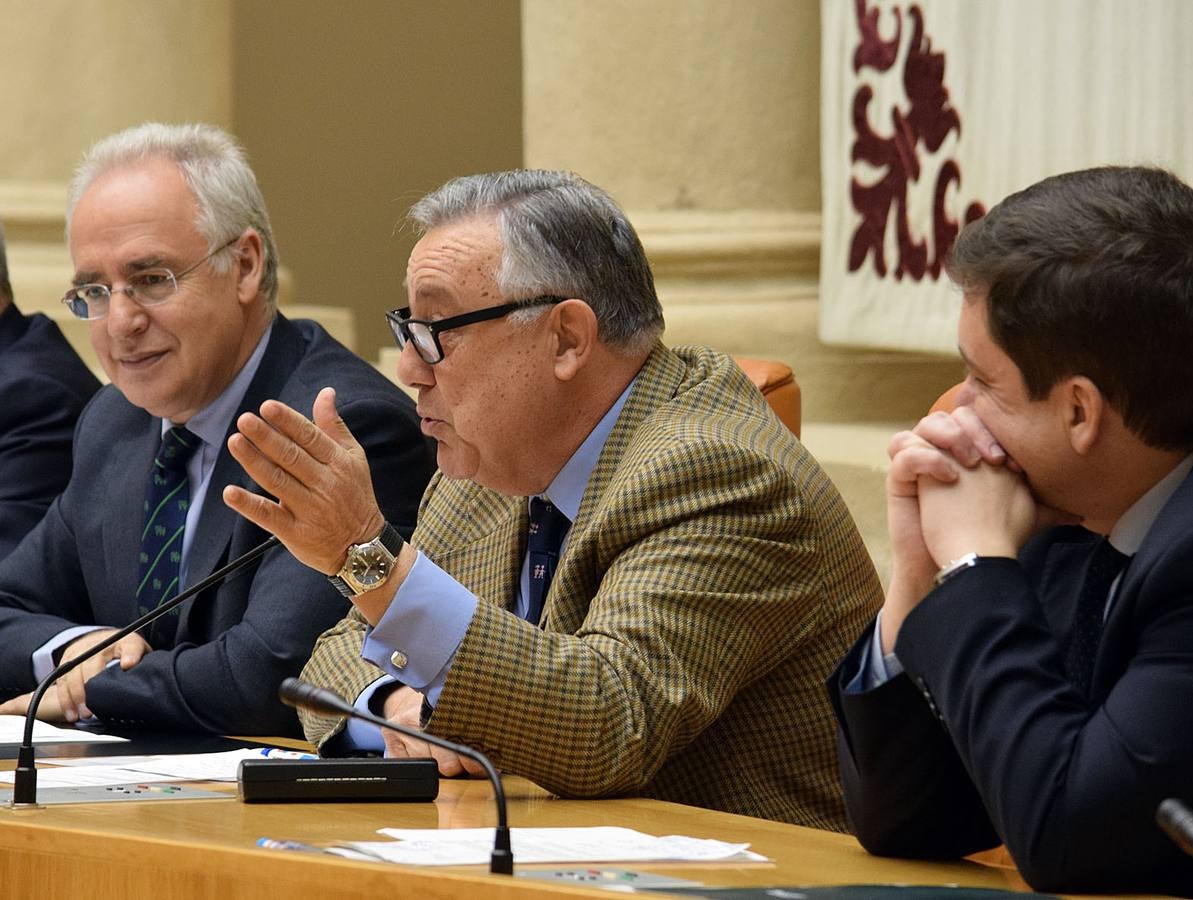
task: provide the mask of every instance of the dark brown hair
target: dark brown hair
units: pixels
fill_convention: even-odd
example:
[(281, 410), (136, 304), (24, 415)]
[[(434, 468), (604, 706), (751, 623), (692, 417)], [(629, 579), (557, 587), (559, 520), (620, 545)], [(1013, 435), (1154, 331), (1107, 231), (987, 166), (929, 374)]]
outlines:
[(1102, 167), (1050, 177), (1006, 198), (959, 234), (946, 267), (950, 278), (965, 290), (986, 294), (989, 334), (1021, 371), (1029, 397), (1041, 400), (1062, 378), (1080, 374), (1092, 380), (1135, 435), (1158, 448), (1193, 450), (1193, 190), (1169, 172), (1147, 167)]

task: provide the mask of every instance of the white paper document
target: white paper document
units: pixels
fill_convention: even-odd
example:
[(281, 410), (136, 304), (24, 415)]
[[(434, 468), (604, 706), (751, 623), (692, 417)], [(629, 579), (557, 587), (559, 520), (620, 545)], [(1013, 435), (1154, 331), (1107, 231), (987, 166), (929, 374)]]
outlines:
[[(737, 844), (675, 835), (659, 837), (620, 827), (562, 827), (558, 828), (511, 828), (511, 841), (515, 863), (561, 863), (675, 861), (766, 861), (765, 857), (748, 850), (749, 844)], [(384, 828), (378, 832), (397, 840), (373, 842), (344, 842), (343, 846), (357, 849), (373, 857), (396, 863), (415, 865), (487, 865), (493, 847), (494, 829), (410, 829)]]
[[(34, 723), (33, 744), (58, 743), (81, 743), (128, 742), (126, 738), (103, 734), (96, 734), (72, 728), (60, 728), (39, 720)], [(0, 744), (20, 744), (23, 740), (26, 716), (4, 715), (0, 717)]]
[[(150, 774), (119, 766), (92, 765), (88, 766), (53, 767), (49, 766), (43, 767), (39, 765), (37, 771), (37, 784), (39, 788), (80, 787), (99, 787), (116, 785), (141, 784), (169, 781), (180, 781), (193, 779), (174, 776)], [(13, 784), (15, 777), (15, 771), (0, 772), (0, 783)]]
[[(85, 759), (73, 758), (39, 760), (50, 765), (68, 767), (85, 770), (118, 767), (134, 773), (135, 777), (125, 782), (104, 781), (95, 783), (112, 784), (134, 781), (233, 781), (237, 779), (240, 760), (248, 759), (314, 759), (316, 755), (300, 751), (271, 748), (244, 748), (229, 751), (205, 753), (143, 756), (122, 756)], [(1, 781), (4, 773), (0, 773)]]

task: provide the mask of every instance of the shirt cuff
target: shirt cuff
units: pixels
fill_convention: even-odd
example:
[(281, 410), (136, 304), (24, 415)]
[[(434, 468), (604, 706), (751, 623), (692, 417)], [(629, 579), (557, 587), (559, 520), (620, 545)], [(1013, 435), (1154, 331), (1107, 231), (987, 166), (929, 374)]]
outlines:
[[(349, 718), (341, 737), (343, 749), (358, 750), (384, 751), (384, 743), (379, 726), (353, 718)], [(354, 703), (354, 708), (361, 712), (372, 713), (370, 702), (375, 692), (381, 687), (395, 683), (395, 679), (384, 675), (369, 685), (359, 694)]]
[(31, 659), (34, 680), (39, 683), (45, 679), (56, 667), (54, 660), (54, 655), (56, 651), (82, 635), (107, 628), (109, 626), (90, 625), (81, 625), (66, 629), (53, 637), (34, 652)]
[(433, 706), (449, 672), (451, 663), (473, 617), (478, 601), (477, 597), (419, 552), (414, 564), (382, 617), (366, 636), (361, 656), (375, 665), (384, 673), (423, 693)]
[(881, 609), (875, 620), (870, 640), (866, 642), (861, 651), (858, 669), (854, 676), (845, 686), (845, 694), (858, 694), (877, 688), (901, 674), (904, 670), (902, 664), (894, 653), (883, 655), (881, 643)]

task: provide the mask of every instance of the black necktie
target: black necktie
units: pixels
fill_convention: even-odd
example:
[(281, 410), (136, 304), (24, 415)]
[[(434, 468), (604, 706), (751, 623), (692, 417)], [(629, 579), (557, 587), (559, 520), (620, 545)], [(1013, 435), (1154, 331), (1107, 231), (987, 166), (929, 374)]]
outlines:
[[(189, 460), (202, 443), (199, 438), (179, 425), (164, 434), (154, 461), (146, 491), (137, 594), (139, 612), (143, 615), (177, 594), (185, 523), (190, 497), (186, 467)], [(151, 645), (157, 648), (172, 639), (178, 610), (154, 625)]]
[(1104, 537), (1096, 546), (1089, 560), (1077, 605), (1064, 659), (1065, 670), (1069, 679), (1085, 696), (1089, 696), (1095, 657), (1102, 631), (1109, 592), (1114, 580), (1124, 569), (1130, 558), (1117, 550)]
[(530, 622), (538, 624), (542, 614), (545, 599), (557, 564), (559, 551), (563, 538), (571, 524), (569, 519), (548, 501), (535, 497), (530, 502), (530, 520), (528, 538), (529, 578), (529, 606), (526, 618)]

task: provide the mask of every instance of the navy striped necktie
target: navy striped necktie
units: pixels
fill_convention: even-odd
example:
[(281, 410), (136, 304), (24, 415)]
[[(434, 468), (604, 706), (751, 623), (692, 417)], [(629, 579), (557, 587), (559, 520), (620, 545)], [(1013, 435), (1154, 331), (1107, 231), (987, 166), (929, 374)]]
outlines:
[(526, 618), (532, 623), (539, 624), (544, 604), (556, 566), (562, 541), (571, 524), (570, 520), (549, 501), (536, 497), (530, 500), (530, 520), (528, 538), (529, 586), (529, 606)]
[[(187, 463), (203, 442), (198, 437), (181, 426), (175, 426), (164, 434), (155, 459), (146, 492), (137, 593), (137, 602), (141, 616), (175, 596), (178, 592), (183, 538), (190, 497)], [(171, 621), (163, 628), (154, 627), (151, 645), (156, 648), (172, 638), (178, 610), (164, 618)]]

